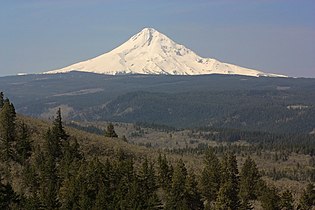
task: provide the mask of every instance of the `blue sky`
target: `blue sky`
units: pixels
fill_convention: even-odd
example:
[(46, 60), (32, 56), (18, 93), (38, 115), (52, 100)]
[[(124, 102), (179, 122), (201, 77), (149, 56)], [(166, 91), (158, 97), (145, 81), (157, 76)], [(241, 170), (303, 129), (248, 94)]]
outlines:
[(59, 68), (93, 57), (111, 50), (145, 27), (152, 27), (167, 35), (175, 41), (184, 45), (204, 57), (212, 57), (222, 61), (269, 72), (285, 74), (290, 76), (307, 77), (315, 77), (315, 1), (311, 0), (154, 0), (40, 0), (3, 0), (0, 7), (0, 76), (17, 74), (21, 72), (32, 73), (37, 73)]

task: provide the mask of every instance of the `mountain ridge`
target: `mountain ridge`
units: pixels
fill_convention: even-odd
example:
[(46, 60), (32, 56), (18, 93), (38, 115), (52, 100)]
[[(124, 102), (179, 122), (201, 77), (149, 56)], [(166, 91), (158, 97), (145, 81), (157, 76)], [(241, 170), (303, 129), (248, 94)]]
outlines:
[(212, 58), (204, 58), (182, 45), (175, 42), (167, 36), (152, 28), (144, 28), (144, 29), (130, 38), (123, 44), (106, 53), (85, 61), (79, 62), (63, 68), (46, 72), (44, 73), (63, 73), (73, 71), (78, 71), (89, 72), (112, 75), (123, 74), (155, 74), (178, 75), (194, 75), (217, 74), (245, 75), (250, 76), (286, 77), (286, 76), (264, 72), (239, 66), (232, 64), (224, 63)]

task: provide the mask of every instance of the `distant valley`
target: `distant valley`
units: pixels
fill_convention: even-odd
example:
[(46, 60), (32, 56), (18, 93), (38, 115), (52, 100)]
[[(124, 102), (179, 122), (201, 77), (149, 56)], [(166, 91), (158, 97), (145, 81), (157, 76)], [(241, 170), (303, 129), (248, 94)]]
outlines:
[(280, 133), (292, 132), (297, 133), (311, 133), (315, 127), (315, 79), (253, 77), (230, 75), (169, 76), (165, 75), (107, 75), (79, 72), (69, 72), (71, 73), (55, 74), (32, 75), (4, 77), (0, 78), (0, 89), (15, 102), (16, 109), (20, 113), (33, 116), (47, 118), (55, 114), (56, 109), (61, 106), (67, 120), (92, 121), (109, 121), (133, 123), (139, 122), (159, 124), (179, 128), (213, 127), (218, 128), (229, 128), (253, 131), (264, 131)]

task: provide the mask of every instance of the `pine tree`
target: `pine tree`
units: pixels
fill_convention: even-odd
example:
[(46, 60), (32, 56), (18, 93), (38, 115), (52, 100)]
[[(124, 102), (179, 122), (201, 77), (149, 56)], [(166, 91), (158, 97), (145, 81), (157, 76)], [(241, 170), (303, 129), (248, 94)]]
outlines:
[(47, 131), (45, 136), (46, 142), (46, 147), (47, 151), (51, 154), (54, 159), (54, 160), (58, 161), (63, 158), (62, 157), (65, 152), (65, 148), (70, 145), (68, 141), (69, 137), (69, 136), (64, 129), (61, 114), (61, 109), (59, 108), (56, 114), (56, 117), (53, 123), (53, 124), (52, 128)]
[(56, 117), (53, 124), (52, 132), (55, 137), (59, 139), (59, 141), (67, 141), (69, 137), (68, 133), (67, 135), (66, 133), (63, 126), (62, 118), (61, 113), (61, 109), (59, 108), (56, 114)]
[(38, 209), (39, 207), (39, 200), (38, 196), (39, 184), (39, 176), (36, 169), (36, 166), (32, 164), (28, 163), (26, 163), (23, 170), (23, 177), (22, 175), (23, 181), (23, 186), (25, 194), (27, 194), (29, 195), (28, 200), (26, 205), (30, 207), (27, 209)]
[(3, 92), (0, 92), (0, 111), (3, 106), (4, 104), (4, 96)]
[(23, 121), (20, 126), (19, 124), (19, 134), (17, 140), (16, 147), (16, 151), (18, 158), (19, 161), (23, 164), (24, 164), (26, 160), (30, 157), (32, 153), (32, 149), (30, 137), (29, 131), (27, 126)]
[(51, 153), (45, 152), (40, 151), (36, 158), (36, 165), (39, 175), (38, 173), (39, 185), (39, 197), (42, 207), (46, 209), (54, 209), (59, 207), (60, 205), (58, 197), (58, 195), (60, 183), (59, 176), (58, 178), (56, 163), (54, 158)]
[(139, 173), (139, 179), (138, 181), (140, 185), (141, 192), (139, 192), (141, 195), (142, 199), (141, 199), (143, 203), (142, 204), (141, 209), (155, 209), (159, 204), (160, 203), (156, 194), (157, 186), (154, 168), (153, 164), (151, 163), (150, 163), (146, 158), (142, 164), (142, 165), (141, 169)]
[(9, 159), (13, 159), (13, 144), (15, 140), (16, 134), (16, 127), (15, 123), (16, 117), (15, 109), (12, 103), (7, 99), (6, 99), (2, 108), (0, 111), (0, 137), (1, 155), (5, 161), (8, 161)]
[[(74, 203), (76, 205), (81, 209), (92, 209), (96, 202), (98, 206), (104, 205), (104, 200), (102, 200), (107, 198), (106, 193), (109, 189), (105, 189), (103, 171), (104, 165), (95, 157), (93, 160), (83, 164), (81, 164), (76, 177), (76, 183), (73, 183), (72, 189), (70, 191), (72, 195)], [(67, 199), (64, 200), (68, 202)]]
[(139, 180), (135, 177), (134, 178), (130, 185), (129, 183), (128, 190), (128, 192), (125, 197), (125, 199), (121, 200), (120, 204), (120, 208), (123, 209), (146, 209), (144, 201), (142, 199), (143, 197), (141, 193), (139, 193), (141, 190), (141, 188)]
[(205, 168), (203, 170), (201, 174), (200, 188), (203, 196), (206, 201), (208, 207), (213, 206), (213, 202), (215, 201), (220, 187), (221, 179), (221, 168), (219, 160), (211, 147), (209, 147), (206, 152), (204, 160), (205, 164)]
[(223, 159), (221, 165), (222, 178), (221, 185), (216, 202), (216, 209), (225, 209), (223, 208), (234, 210), (238, 209), (240, 207), (239, 192), (239, 181), (237, 164), (236, 157), (234, 154), (227, 154)]
[(25, 197), (23, 202), (22, 204), (23, 210), (30, 210), (39, 209), (41, 208), (40, 203), (40, 201), (37, 195), (33, 196), (32, 196), (25, 199)]
[(79, 190), (77, 178), (76, 176), (72, 176), (63, 180), (59, 192), (59, 196), (61, 205), (61, 209), (79, 209), (77, 208), (78, 206), (79, 194)]
[(48, 154), (56, 161), (60, 159), (62, 155), (62, 149), (60, 140), (57, 136), (53, 134), (52, 130), (49, 128), (46, 133), (45, 136), (46, 143), (45, 146)]
[(62, 110), (58, 109), (56, 118), (53, 123), (53, 127), (50, 129), (48, 129), (45, 135), (45, 150), (38, 153), (36, 160), (37, 169), (39, 172), (38, 176), (39, 182), (39, 199), (43, 208), (52, 209), (59, 208), (61, 205), (58, 194), (59, 194), (60, 186), (63, 181), (70, 176), (70, 168), (73, 171), (77, 162), (75, 158), (78, 154), (77, 148), (78, 146), (76, 141), (73, 145), (68, 141), (69, 135), (65, 131), (63, 127), (61, 115), (61, 111)]
[(94, 210), (107, 209), (107, 208), (109, 204), (107, 203), (109, 202), (108, 197), (107, 189), (105, 187), (104, 182), (100, 182), (99, 185), (99, 189), (95, 199), (95, 203), (93, 209)]
[(75, 174), (78, 169), (80, 165), (80, 161), (84, 158), (80, 151), (79, 146), (79, 145), (76, 139), (74, 137), (71, 142), (69, 141), (64, 142), (62, 146), (63, 146), (63, 153), (62, 157), (59, 162), (59, 165), (58, 170), (60, 175), (62, 179), (66, 179)]
[(158, 172), (158, 179), (159, 185), (165, 192), (169, 192), (171, 187), (172, 177), (173, 169), (171, 165), (169, 164), (165, 155), (162, 158), (161, 154), (159, 154), (158, 161), (158, 168), (157, 166)]
[(259, 172), (255, 163), (249, 156), (245, 161), (245, 162), (241, 170), (240, 177), (240, 190), (239, 194), (241, 199), (241, 205), (242, 205), (244, 209), (251, 209), (250, 200), (254, 200), (257, 199), (257, 191), (259, 186), (260, 178)]
[(279, 200), (280, 202), (280, 198), (279, 196), (276, 188), (274, 187), (268, 188), (270, 187), (265, 186), (262, 192), (262, 194), (259, 199), (261, 202), (262, 207), (265, 209), (280, 210), (280, 205)]
[(186, 185), (187, 174), (187, 170), (183, 161), (180, 159), (175, 166), (172, 178), (172, 183), (168, 198), (166, 204), (166, 209), (189, 209), (186, 198), (187, 198)]
[(292, 194), (289, 190), (284, 191), (281, 195), (280, 200), (281, 198), (280, 203), (280, 208), (283, 210), (293, 210), (294, 208), (293, 202), (294, 203), (293, 199)]
[[(71, 167), (71, 172), (67, 171), (69, 169), (64, 169), (66, 170), (59, 173), (62, 174), (67, 174), (67, 176), (64, 176), (62, 182), (61, 187), (60, 185), (59, 196), (61, 205), (61, 209), (80, 209), (79, 207), (89, 200), (88, 197), (90, 196), (85, 196), (87, 192), (86, 191), (86, 185), (89, 183), (86, 180), (90, 179), (90, 174), (91, 172), (88, 166), (88, 164), (82, 157), (82, 160), (78, 161), (74, 160), (70, 167)], [(61, 164), (63, 163), (61, 160)], [(61, 170), (63, 169), (58, 169)]]
[[(136, 202), (136, 197), (138, 196), (138, 192), (135, 191), (140, 188), (139, 187), (135, 182), (136, 176), (134, 169), (133, 163), (133, 159), (129, 157), (121, 150), (120, 150), (118, 154), (118, 162), (116, 162), (113, 166), (112, 183), (113, 181), (114, 189), (113, 200), (114, 208), (117, 208), (118, 205), (120, 209), (124, 209), (128, 208), (131, 204)], [(127, 200), (130, 199), (129, 201)]]
[(115, 138), (119, 137), (118, 136), (115, 131), (114, 126), (112, 123), (109, 123), (105, 132), (105, 137)]
[(196, 177), (193, 171), (190, 171), (187, 178), (186, 185), (186, 199), (188, 206), (189, 209), (194, 210), (204, 209), (203, 203), (201, 199), (201, 194), (198, 189), (197, 187), (198, 185), (196, 178)]
[(315, 192), (314, 185), (312, 184), (308, 184), (306, 190), (305, 189), (300, 199), (299, 209), (304, 210), (311, 210), (315, 205)]
[(13, 191), (12, 187), (9, 183), (5, 184), (2, 183), (2, 179), (0, 179), (0, 209), (11, 209), (12, 207), (16, 207), (19, 202), (19, 198), (17, 194)]
[(217, 198), (215, 204), (215, 209), (218, 210), (234, 210), (238, 209), (237, 207), (235, 208), (233, 203), (235, 202), (231, 199), (231, 197), (233, 193), (233, 184), (229, 181), (227, 181), (222, 184), (219, 190)]

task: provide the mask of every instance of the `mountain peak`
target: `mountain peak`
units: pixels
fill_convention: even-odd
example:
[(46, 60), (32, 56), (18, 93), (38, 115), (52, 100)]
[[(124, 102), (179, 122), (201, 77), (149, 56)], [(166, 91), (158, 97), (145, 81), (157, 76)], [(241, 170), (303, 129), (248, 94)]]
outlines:
[(151, 34), (155, 32), (158, 32), (156, 29), (148, 27), (144, 28), (139, 32), (142, 33), (151, 33)]
[(245, 68), (230, 64), (220, 62), (211, 58), (203, 58), (184, 46), (176, 43), (171, 39), (153, 28), (145, 28), (133, 36), (127, 41), (121, 45), (109, 52), (89, 60), (77, 63), (61, 69), (47, 72), (48, 73), (59, 73), (73, 71), (82, 71), (113, 75), (118, 74), (158, 74), (181, 75), (221, 74), (233, 74), (253, 76), (283, 76), (272, 74), (264, 73), (260, 71)]
[(133, 37), (146, 36), (153, 36), (153, 34), (160, 34), (160, 32), (159, 32), (153, 28), (145, 28), (143, 29), (138, 33), (133, 36)]
[(130, 40), (135, 41), (139, 41), (139, 40), (145, 43), (151, 44), (153, 38), (156, 38), (162, 34), (160, 33), (156, 30), (152, 28), (145, 28), (138, 33), (129, 39), (130, 42)]
[(152, 47), (159, 48), (163, 47), (161, 46), (174, 45), (174, 42), (169, 38), (163, 34), (153, 28), (144, 28), (138, 33), (131, 37), (127, 42), (120, 46), (126, 47), (127, 45), (127, 48), (131, 46), (128, 45), (132, 45), (132, 48), (134, 48), (134, 46), (141, 47), (148, 46), (150, 51), (151, 49), (152, 51)]

